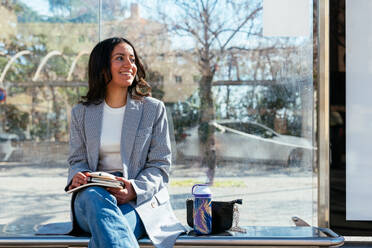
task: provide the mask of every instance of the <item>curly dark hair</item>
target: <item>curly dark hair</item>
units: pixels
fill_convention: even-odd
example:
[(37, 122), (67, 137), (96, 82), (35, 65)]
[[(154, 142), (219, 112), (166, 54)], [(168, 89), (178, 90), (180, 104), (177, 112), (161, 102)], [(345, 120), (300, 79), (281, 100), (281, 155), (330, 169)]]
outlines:
[(126, 43), (133, 48), (135, 59), (135, 63), (137, 67), (137, 72), (135, 77), (131, 86), (128, 87), (128, 91), (131, 97), (138, 100), (142, 100), (144, 96), (151, 96), (151, 87), (145, 80), (146, 75), (144, 67), (139, 58), (133, 45), (128, 40), (121, 37), (113, 37), (99, 42), (93, 49), (89, 57), (88, 74), (88, 82), (89, 88), (86, 96), (82, 96), (80, 103), (87, 105), (92, 104), (100, 104), (105, 99), (106, 93), (107, 85), (112, 79), (110, 67), (111, 67), (111, 54), (117, 44)]

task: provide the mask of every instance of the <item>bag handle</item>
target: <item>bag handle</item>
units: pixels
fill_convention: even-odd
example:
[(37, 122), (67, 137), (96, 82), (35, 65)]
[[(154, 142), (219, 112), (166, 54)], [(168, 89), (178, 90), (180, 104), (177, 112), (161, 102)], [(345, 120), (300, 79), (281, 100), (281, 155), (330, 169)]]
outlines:
[(231, 201), (232, 204), (236, 204), (235, 203), (242, 205), (242, 199), (238, 199)]

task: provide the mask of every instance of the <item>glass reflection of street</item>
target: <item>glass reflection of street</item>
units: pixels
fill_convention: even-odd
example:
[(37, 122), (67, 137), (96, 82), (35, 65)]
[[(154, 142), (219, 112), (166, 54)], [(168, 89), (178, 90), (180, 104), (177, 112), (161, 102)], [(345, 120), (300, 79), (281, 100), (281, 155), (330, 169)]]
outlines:
[[(285, 169), (279, 170), (271, 166), (251, 165), (246, 169), (242, 170), (245, 164), (222, 164), (217, 167), (215, 185), (212, 189), (214, 200), (230, 200), (243, 198), (243, 205), (239, 205), (240, 219), (239, 225), (285, 226), (292, 225), (291, 216), (297, 216), (309, 223), (315, 222), (313, 208), (316, 203), (316, 194), (314, 190), (316, 183), (308, 174), (300, 169), (289, 174)], [(0, 201), (0, 225), (1, 235), (15, 234), (13, 235), (33, 234), (39, 225), (54, 222), (64, 222), (69, 221), (69, 207), (70, 195), (63, 191), (67, 171), (65, 163), (52, 164), (50, 163), (42, 164), (7, 162), (0, 162), (1, 179), (0, 190), (2, 194)], [(203, 182), (205, 178), (205, 169), (194, 166), (177, 164), (172, 167), (170, 186), (171, 202), (177, 216), (183, 224), (187, 226), (186, 217), (186, 199), (191, 197), (191, 186), (196, 182)]]
[[(145, 1), (95, 0), (73, 1), (22, 0), (0, 2), (0, 24), (3, 31), (0, 35), (0, 88), (6, 92), (6, 99), (0, 95), (0, 189), (2, 193), (0, 200), (0, 234), (32, 234), (38, 225), (69, 220), (70, 196), (63, 191), (66, 181), (70, 117), (71, 109), (87, 91), (87, 67), (90, 50), (96, 41), (115, 36), (125, 36), (138, 47), (148, 72), (146, 78), (152, 87), (152, 96), (165, 102), (169, 122), (173, 164), (169, 184), (172, 204), (179, 219), (186, 225), (186, 199), (191, 196), (191, 186), (196, 183), (213, 183), (214, 200), (231, 200), (242, 198), (244, 204), (240, 208), (240, 225), (292, 225), (291, 216), (298, 216), (312, 225), (317, 224), (317, 184), (314, 141), (314, 89), (316, 74), (316, 34), (309, 29), (305, 36), (266, 36), (263, 23), (264, 0), (231, 1), (203, 1)], [(317, 7), (309, 2), (303, 22), (313, 23), (312, 11), (316, 17)]]

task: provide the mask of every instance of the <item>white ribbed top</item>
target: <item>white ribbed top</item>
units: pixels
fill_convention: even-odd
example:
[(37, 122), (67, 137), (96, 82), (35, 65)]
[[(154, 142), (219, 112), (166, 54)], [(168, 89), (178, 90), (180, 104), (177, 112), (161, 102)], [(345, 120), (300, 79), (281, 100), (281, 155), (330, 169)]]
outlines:
[(121, 134), (122, 130), (123, 121), (125, 112), (125, 106), (118, 108), (113, 108), (108, 105), (104, 101), (104, 106), (102, 122), (102, 127), (100, 143), (99, 159), (98, 170), (108, 172), (119, 171), (123, 172), (123, 176), (126, 177), (127, 175), (127, 168), (123, 169), (123, 165), (120, 153)]

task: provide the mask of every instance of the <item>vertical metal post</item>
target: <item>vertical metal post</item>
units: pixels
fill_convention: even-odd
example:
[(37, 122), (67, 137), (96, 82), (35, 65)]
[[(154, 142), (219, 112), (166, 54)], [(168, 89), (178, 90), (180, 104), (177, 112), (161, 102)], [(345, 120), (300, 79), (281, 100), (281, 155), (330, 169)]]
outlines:
[(319, 66), (318, 71), (318, 89), (317, 93), (318, 99), (317, 114), (318, 120), (317, 131), (318, 151), (317, 149), (318, 159), (318, 206), (318, 226), (329, 228), (330, 192), (330, 177), (329, 168), (330, 164), (329, 133), (329, 0), (318, 0), (318, 43)]

